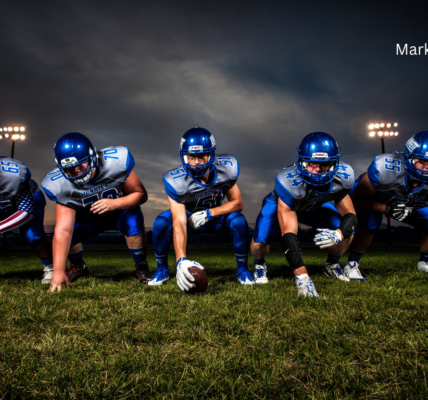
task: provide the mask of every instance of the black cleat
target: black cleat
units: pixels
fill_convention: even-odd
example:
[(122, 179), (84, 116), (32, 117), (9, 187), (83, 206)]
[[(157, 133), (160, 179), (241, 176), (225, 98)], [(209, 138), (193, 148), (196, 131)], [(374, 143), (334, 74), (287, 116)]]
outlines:
[(70, 266), (65, 272), (68, 278), (69, 282), (73, 282), (80, 278), (89, 276), (89, 272), (87, 266), (85, 262), (84, 262), (77, 265), (72, 265), (70, 262)]
[(147, 284), (149, 280), (150, 280), (152, 276), (149, 270), (148, 264), (147, 261), (137, 264), (135, 264), (136, 271), (136, 275), (141, 283), (143, 284)]

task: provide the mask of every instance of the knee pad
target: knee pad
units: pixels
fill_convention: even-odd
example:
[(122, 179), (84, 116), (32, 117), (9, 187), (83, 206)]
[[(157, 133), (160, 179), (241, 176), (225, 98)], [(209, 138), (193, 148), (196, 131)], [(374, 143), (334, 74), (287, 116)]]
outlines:
[(248, 230), (248, 225), (246, 219), (242, 214), (238, 213), (237, 214), (237, 215), (232, 218), (229, 224), (230, 229), (234, 232), (242, 232), (246, 233)]

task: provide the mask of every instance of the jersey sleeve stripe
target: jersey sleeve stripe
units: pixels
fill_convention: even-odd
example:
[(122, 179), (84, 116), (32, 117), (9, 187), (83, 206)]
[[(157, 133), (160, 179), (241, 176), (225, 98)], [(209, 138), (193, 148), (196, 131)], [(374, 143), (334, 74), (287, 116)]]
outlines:
[(33, 217), (34, 216), (24, 211), (18, 211), (5, 220), (0, 222), (0, 233), (3, 233), (8, 231), (19, 227), (30, 221)]
[(374, 188), (375, 188), (378, 186), (379, 178), (379, 172), (376, 166), (377, 156), (375, 156), (371, 164), (368, 169), (368, 176), (371, 183)]
[(164, 177), (162, 178), (165, 186), (165, 191), (168, 196), (178, 202), (180, 202), (180, 199), (177, 193), (174, 188), (170, 185)]
[(278, 177), (276, 177), (275, 187), (275, 191), (277, 195), (283, 202), (289, 206), (291, 210), (294, 210), (295, 206), (295, 200), (291, 194), (281, 183), (278, 179)]
[(135, 166), (135, 162), (134, 158), (130, 152), (128, 151), (127, 159), (126, 161), (126, 165), (127, 175), (129, 176), (132, 171), (133, 170)]

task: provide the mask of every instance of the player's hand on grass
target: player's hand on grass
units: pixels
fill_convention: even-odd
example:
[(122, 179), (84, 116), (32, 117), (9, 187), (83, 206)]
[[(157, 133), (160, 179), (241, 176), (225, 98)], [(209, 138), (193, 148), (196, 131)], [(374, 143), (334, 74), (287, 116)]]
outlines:
[(385, 212), (385, 216), (393, 218), (399, 221), (402, 221), (409, 216), (410, 216), (413, 210), (413, 207), (408, 207), (407, 208), (405, 204), (400, 204), (396, 205), (392, 204), (394, 205), (388, 205), (386, 208)]
[(51, 286), (50, 284), (49, 292), (55, 293), (56, 291), (60, 292), (62, 287), (62, 284), (65, 284), (66, 288), (69, 288), (69, 282), (67, 276), (64, 271), (54, 271), (53, 274), (51, 281)]
[(117, 209), (116, 204), (117, 206), (117, 202), (113, 199), (101, 199), (92, 204), (90, 211), (94, 213), (95, 214), (103, 214), (107, 212), (113, 211)]
[(341, 241), (342, 241), (342, 237), (341, 233), (335, 230), (325, 229), (316, 229), (319, 233), (315, 235), (314, 240), (315, 244), (320, 247), (320, 249), (328, 248), (333, 246), (337, 244)]
[(186, 258), (182, 257), (177, 262), (177, 274), (176, 272), (177, 283), (181, 290), (187, 291), (194, 286), (192, 282), (196, 281), (189, 271), (189, 268), (196, 267), (202, 270), (205, 269), (200, 264), (194, 261), (187, 260)]
[(208, 221), (213, 219), (213, 218), (209, 209), (206, 209), (206, 210), (194, 213), (188, 218), (189, 225), (196, 230), (201, 226), (207, 223)]

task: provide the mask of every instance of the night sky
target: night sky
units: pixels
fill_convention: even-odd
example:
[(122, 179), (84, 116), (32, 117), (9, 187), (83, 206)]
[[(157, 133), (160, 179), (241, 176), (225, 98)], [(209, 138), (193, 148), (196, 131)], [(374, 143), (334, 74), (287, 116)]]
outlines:
[[(136, 160), (136, 172), (148, 190), (149, 200), (142, 208), (149, 227), (158, 214), (169, 207), (161, 178), (165, 171), (179, 164), (179, 145), (182, 134), (191, 127), (200, 126), (209, 130), (217, 140), (217, 154), (230, 153), (237, 157), (242, 168), (238, 184), (244, 197), (244, 211), (249, 223), (254, 223), (264, 196), (273, 189), (275, 174), (282, 168), (295, 162), (295, 148), (306, 134), (315, 131), (329, 132), (342, 148), (343, 160), (351, 164), (358, 174), (366, 170), (371, 160), (381, 149), (380, 140), (368, 137), (367, 123), (383, 120), (399, 123), (399, 136), (386, 141), (386, 151), (401, 150), (404, 143), (412, 134), (428, 129), (427, 97), (428, 89), (428, 56), (396, 56), (396, 45), (423, 46), (428, 40), (425, 10), (407, 5), (381, 7), (329, 2), (303, 3), (272, 1), (97, 1), (44, 2), (40, 1), (2, 2), (0, 17), (0, 125), (23, 124), (27, 126), (27, 140), (16, 145), (15, 157), (28, 165), (36, 182), (55, 167), (53, 147), (57, 139), (66, 132), (77, 131), (88, 136), (98, 149), (118, 144), (128, 146)], [(53, 224), (55, 220), (53, 203), (49, 201), (45, 224)], [(11, 143), (4, 139), (0, 142), (1, 155), (10, 156)]]

